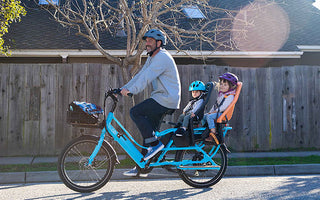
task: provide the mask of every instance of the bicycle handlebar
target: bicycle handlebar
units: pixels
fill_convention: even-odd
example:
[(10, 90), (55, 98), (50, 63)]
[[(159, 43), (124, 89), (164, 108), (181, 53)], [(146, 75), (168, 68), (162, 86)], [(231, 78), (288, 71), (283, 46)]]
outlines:
[[(106, 105), (106, 101), (108, 97), (112, 97), (110, 98), (112, 99), (114, 103), (110, 111), (113, 112), (114, 112), (115, 108), (116, 108), (118, 100), (117, 95), (122, 95), (121, 93), (121, 89), (119, 88), (114, 89), (110, 88), (106, 93), (105, 91), (104, 104), (104, 110), (105, 112)], [(132, 97), (133, 95), (132, 93), (128, 93), (127, 96)], [(106, 116), (104, 113), (104, 121), (106, 120)]]
[[(121, 89), (119, 88), (115, 89), (111, 89), (106, 93), (110, 95), (110, 94), (114, 94), (123, 95), (121, 93)], [(128, 93), (127, 96), (132, 97), (133, 97), (133, 94), (132, 93)]]

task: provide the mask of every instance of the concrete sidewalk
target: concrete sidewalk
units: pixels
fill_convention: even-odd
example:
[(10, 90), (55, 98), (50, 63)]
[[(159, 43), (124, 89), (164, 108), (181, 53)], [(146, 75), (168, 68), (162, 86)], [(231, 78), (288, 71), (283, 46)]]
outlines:
[[(306, 164), (284, 165), (267, 165), (245, 166), (228, 166), (225, 176), (242, 176), (283, 175), (315, 174), (320, 174), (320, 163), (318, 164)], [(4, 173), (0, 172), (0, 184), (13, 183), (20, 183), (43, 182), (61, 181), (57, 171), (43, 171), (39, 172), (12, 172)], [(306, 152), (264, 152), (242, 153), (234, 153), (228, 154), (228, 158), (248, 158), (253, 157), (257, 158), (272, 157), (302, 157), (314, 155), (320, 156), (320, 151), (310, 151)], [(0, 165), (19, 164), (30, 164), (30, 165), (38, 163), (56, 163), (58, 159), (57, 157), (0, 157)], [(176, 173), (170, 172), (162, 168), (156, 168), (144, 179), (165, 178), (175, 178), (179, 176)], [(133, 179), (130, 177), (126, 177), (121, 174), (129, 169), (115, 169), (112, 176), (111, 180)], [(120, 163), (126, 156), (124, 155), (119, 155)]]

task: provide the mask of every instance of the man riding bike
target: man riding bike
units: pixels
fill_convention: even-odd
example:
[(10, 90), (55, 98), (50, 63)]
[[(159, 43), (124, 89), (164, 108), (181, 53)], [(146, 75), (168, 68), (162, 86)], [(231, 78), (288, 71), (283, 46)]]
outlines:
[[(125, 85), (121, 89), (121, 94), (127, 97), (128, 93), (137, 94), (142, 91), (151, 83), (152, 87), (151, 96), (147, 99), (131, 108), (130, 112), (130, 116), (137, 126), (143, 137), (143, 145), (149, 147), (146, 152), (143, 148), (142, 152), (145, 161), (151, 158), (164, 148), (164, 146), (154, 134), (155, 128), (159, 126), (161, 118), (164, 114), (170, 110), (179, 108), (181, 97), (181, 85), (178, 71), (174, 60), (168, 51), (163, 48), (166, 44), (166, 35), (161, 31), (156, 29), (152, 29), (147, 31), (143, 38), (146, 42), (146, 48), (148, 56), (146, 62), (140, 71)], [(136, 167), (131, 170), (124, 173), (124, 175), (131, 176), (138, 176), (138, 171)]]

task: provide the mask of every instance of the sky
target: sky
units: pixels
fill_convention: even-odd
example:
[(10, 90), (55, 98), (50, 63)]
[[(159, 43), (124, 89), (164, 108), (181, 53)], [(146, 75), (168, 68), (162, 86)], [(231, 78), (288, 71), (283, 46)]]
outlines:
[(320, 9), (320, 0), (316, 0), (315, 4), (314, 2), (313, 5), (319, 9)]

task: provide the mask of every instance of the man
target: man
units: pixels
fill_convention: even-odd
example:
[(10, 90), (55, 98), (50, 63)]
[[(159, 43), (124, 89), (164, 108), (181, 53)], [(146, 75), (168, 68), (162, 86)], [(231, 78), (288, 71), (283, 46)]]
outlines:
[[(147, 153), (143, 150), (144, 160), (147, 160), (151, 158), (164, 148), (164, 145), (155, 137), (154, 132), (155, 128), (159, 126), (162, 115), (172, 109), (178, 109), (179, 107), (181, 95), (181, 88), (179, 74), (174, 60), (167, 50), (162, 48), (166, 43), (166, 37), (162, 31), (155, 29), (151, 29), (144, 35), (143, 39), (146, 40), (146, 48), (148, 56), (147, 60), (143, 67), (135, 77), (122, 87), (121, 94), (127, 97), (128, 93), (137, 94), (145, 89), (148, 84), (152, 83), (152, 90), (150, 98), (147, 99), (131, 108), (130, 112), (130, 116), (137, 126), (142, 135), (144, 146), (149, 146)], [(138, 171), (136, 167), (131, 170), (124, 173), (124, 175), (131, 176), (138, 176)]]

